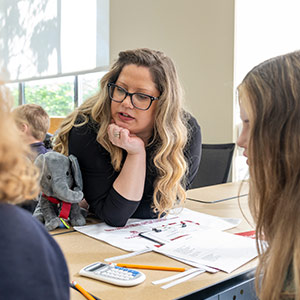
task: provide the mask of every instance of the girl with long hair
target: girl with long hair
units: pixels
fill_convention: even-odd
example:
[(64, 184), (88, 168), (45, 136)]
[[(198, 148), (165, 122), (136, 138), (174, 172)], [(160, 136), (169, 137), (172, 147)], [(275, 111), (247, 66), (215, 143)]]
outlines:
[[(248, 160), (250, 179), (249, 207), (256, 223), (256, 236), (259, 253), (259, 264), (257, 270), (257, 293), (260, 300), (295, 299), (300, 299), (300, 182), (300, 51), (291, 53), (270, 59), (253, 68), (246, 76), (238, 88), (239, 99), (243, 124), (243, 130), (237, 142), (239, 146), (244, 148), (244, 154)], [(267, 247), (262, 244), (263, 239), (267, 243)]]
[(190, 186), (199, 166), (201, 154), (201, 135), (200, 128), (196, 120), (184, 110), (182, 90), (180, 85), (175, 67), (171, 59), (161, 52), (144, 48), (120, 52), (117, 60), (112, 66), (110, 70), (102, 79), (99, 93), (93, 97), (87, 100), (64, 120), (54, 140), (54, 150), (67, 155), (72, 154), (76, 156), (79, 162), (83, 178), (83, 191), (90, 211), (108, 224), (114, 226), (124, 226), (130, 217), (141, 218), (156, 218), (169, 212), (176, 204), (183, 203), (186, 198), (185, 190)]

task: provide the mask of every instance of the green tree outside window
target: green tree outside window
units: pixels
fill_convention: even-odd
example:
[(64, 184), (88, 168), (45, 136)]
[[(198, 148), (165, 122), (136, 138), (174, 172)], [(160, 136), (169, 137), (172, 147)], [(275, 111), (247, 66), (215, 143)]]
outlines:
[(34, 103), (42, 106), (47, 112), (51, 116), (65, 116), (74, 110), (74, 90), (73, 83), (66, 82), (62, 84), (56, 85), (53, 89), (49, 88), (49, 85), (37, 86), (25, 86), (25, 103)]

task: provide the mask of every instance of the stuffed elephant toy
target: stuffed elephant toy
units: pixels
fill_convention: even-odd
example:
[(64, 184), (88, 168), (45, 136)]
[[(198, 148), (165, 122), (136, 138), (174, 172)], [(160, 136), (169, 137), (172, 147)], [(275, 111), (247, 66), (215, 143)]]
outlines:
[(36, 159), (34, 163), (41, 171), (40, 180), (41, 192), (38, 199), (38, 203), (34, 212), (33, 216), (40, 220), (45, 226), (48, 231), (53, 230), (61, 225), (61, 219), (69, 220), (72, 226), (79, 226), (87, 224), (78, 204), (83, 198), (82, 186), (83, 186), (81, 173), (78, 162), (76, 157), (72, 155), (68, 157), (57, 152), (52, 151), (44, 154), (40, 154)]

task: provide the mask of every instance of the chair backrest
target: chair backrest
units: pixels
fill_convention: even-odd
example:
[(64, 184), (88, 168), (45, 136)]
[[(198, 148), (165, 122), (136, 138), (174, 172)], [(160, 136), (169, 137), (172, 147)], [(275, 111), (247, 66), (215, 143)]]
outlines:
[(202, 144), (202, 152), (200, 164), (198, 171), (194, 180), (190, 187), (191, 189), (196, 188), (217, 184), (228, 182), (227, 181), (230, 169), (235, 146), (235, 143), (229, 143), (227, 144)]
[(44, 141), (43, 140), (46, 149), (52, 149), (52, 144), (51, 139), (53, 135), (51, 133), (47, 132)]

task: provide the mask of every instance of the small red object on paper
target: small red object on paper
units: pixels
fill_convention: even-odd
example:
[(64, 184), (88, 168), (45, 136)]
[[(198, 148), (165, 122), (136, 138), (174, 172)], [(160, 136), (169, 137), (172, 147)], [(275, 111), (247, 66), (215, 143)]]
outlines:
[(254, 239), (255, 239), (255, 233), (256, 233), (254, 229), (253, 231), (249, 231), (238, 233), (234, 233), (237, 235), (239, 235), (247, 237)]

